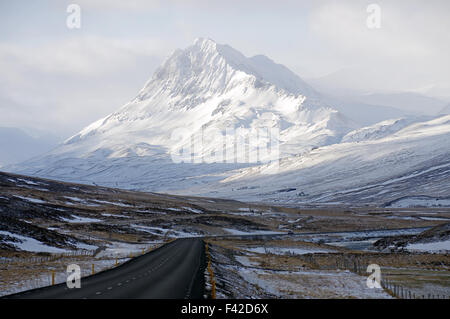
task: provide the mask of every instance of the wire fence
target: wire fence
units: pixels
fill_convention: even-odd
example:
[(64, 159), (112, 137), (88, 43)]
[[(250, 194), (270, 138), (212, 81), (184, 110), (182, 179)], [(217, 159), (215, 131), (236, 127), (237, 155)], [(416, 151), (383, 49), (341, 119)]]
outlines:
[[(38, 253), (32, 256), (28, 257), (19, 257), (15, 256), (9, 257), (0, 257), (0, 264), (23, 263), (30, 263), (30, 264), (51, 262), (60, 259), (64, 258), (77, 257), (94, 257), (98, 255), (104, 248), (98, 248), (94, 250), (87, 250), (83, 249), (79, 250), (73, 250), (60, 253)], [(122, 258), (133, 258), (150, 251), (160, 247), (165, 243), (172, 241), (174, 239), (167, 239), (161, 243), (157, 243), (144, 247), (131, 249), (127, 249), (115, 252), (111, 256), (107, 256), (111, 259), (112, 258), (124, 259)]]
[(96, 252), (95, 250), (78, 250), (74, 251), (70, 251), (62, 253), (49, 253), (45, 255), (41, 255), (26, 257), (0, 257), (0, 264), (19, 263), (42, 263), (54, 261), (60, 259), (64, 257), (75, 257), (88, 256), (92, 257), (95, 256)]

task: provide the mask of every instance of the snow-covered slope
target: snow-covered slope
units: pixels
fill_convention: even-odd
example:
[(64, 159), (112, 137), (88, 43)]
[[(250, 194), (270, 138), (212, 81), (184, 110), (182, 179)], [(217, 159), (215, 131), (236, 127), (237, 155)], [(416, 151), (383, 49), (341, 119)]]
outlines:
[[(339, 142), (342, 137), (357, 126), (334, 109), (321, 102), (319, 94), (297, 76), (286, 68), (261, 55), (248, 58), (229, 46), (218, 44), (208, 39), (197, 39), (194, 44), (184, 50), (177, 50), (165, 61), (134, 99), (112, 114), (88, 126), (52, 152), (12, 168), (16, 172), (73, 181), (90, 182), (107, 185), (152, 190), (167, 190), (179, 187), (189, 178), (188, 184), (195, 183), (191, 178), (200, 175), (226, 172), (230, 169), (257, 164), (255, 159), (266, 160), (255, 144), (245, 140), (247, 134), (267, 129), (276, 129), (281, 157), (289, 156), (308, 151), (314, 148)], [(190, 147), (193, 142), (197, 143), (187, 164), (182, 165), (172, 160), (180, 151)], [(229, 158), (235, 147), (229, 140), (234, 140), (243, 135), (245, 153)], [(212, 163), (211, 154), (216, 154), (226, 152), (226, 163)], [(225, 135), (230, 135), (228, 142), (223, 140)]]
[[(371, 203), (380, 204), (405, 196), (424, 195), (447, 198), (450, 194), (450, 115), (423, 122), (414, 123), (394, 133), (378, 139), (366, 139), (356, 142), (340, 143), (319, 148), (305, 154), (283, 159), (277, 166), (273, 163), (234, 171), (230, 176), (201, 194), (245, 200), (259, 200), (309, 204), (314, 203), (351, 203), (356, 204)], [(199, 189), (190, 191), (199, 193)]]
[(392, 119), (384, 121), (365, 127), (352, 131), (347, 134), (342, 138), (341, 142), (357, 142), (365, 140), (374, 140), (386, 137), (395, 133), (413, 123), (423, 121), (431, 118), (423, 117), (410, 117), (404, 118)]

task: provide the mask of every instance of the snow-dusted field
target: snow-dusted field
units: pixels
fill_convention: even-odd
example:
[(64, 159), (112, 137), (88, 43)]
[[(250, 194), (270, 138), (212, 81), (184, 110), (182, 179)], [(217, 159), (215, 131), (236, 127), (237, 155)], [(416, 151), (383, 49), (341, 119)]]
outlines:
[[(225, 255), (221, 248), (213, 247), (212, 253), (216, 261), (214, 265), (218, 277), (216, 279), (219, 284), (219, 297), (224, 298), (232, 297), (245, 298), (360, 298), (366, 299), (375, 298), (393, 298), (383, 289), (372, 289), (367, 286), (366, 277), (358, 275), (347, 270), (319, 270), (293, 265), (284, 258), (293, 258), (297, 255), (333, 252), (332, 248), (328, 250), (306, 246), (302, 248), (293, 248), (289, 249), (277, 247), (271, 247), (267, 249), (262, 249), (239, 246), (240, 255), (236, 255), (231, 259)], [(269, 260), (268, 254), (280, 256)]]
[(275, 272), (268, 270), (242, 268), (239, 272), (243, 279), (248, 282), (279, 298), (352, 298), (369, 299), (374, 298), (378, 299), (393, 298), (382, 289), (372, 288), (368, 288), (365, 277), (359, 276), (348, 271), (287, 271)]
[(47, 245), (33, 238), (20, 235), (6, 231), (0, 231), (0, 235), (8, 236), (13, 238), (17, 241), (5, 241), (5, 243), (15, 246), (17, 249), (26, 251), (35, 252), (61, 253), (69, 252), (68, 250)]
[(254, 248), (250, 247), (243, 247), (246, 251), (263, 254), (289, 255), (298, 255), (318, 253), (328, 253), (334, 251), (329, 249), (310, 248), (306, 248), (284, 247), (258, 247)]
[[(381, 253), (375, 249), (367, 250), (366, 246), (373, 245), (375, 240), (372, 236), (413, 236), (424, 229), (408, 230), (401, 230), (369, 232), (349, 232), (321, 234), (314, 239), (314, 235), (287, 237), (276, 237), (271, 240), (262, 238), (254, 239), (243, 237), (235, 239), (227, 238), (210, 240), (210, 251), (213, 258), (213, 268), (215, 272), (219, 298), (344, 298), (379, 299), (415, 296), (419, 298), (431, 296), (430, 298), (450, 298), (450, 260), (447, 253), (439, 248), (448, 246), (448, 242), (436, 242), (428, 244), (415, 244), (410, 247), (423, 248), (412, 253)], [(369, 264), (379, 264), (382, 278), (402, 288), (394, 293), (386, 288), (371, 288), (366, 284), (369, 275), (366, 271)], [(430, 270), (430, 265), (438, 265)], [(360, 245), (365, 238), (367, 243)], [(434, 250), (434, 254), (428, 254)]]
[[(5, 293), (49, 284), (49, 275), (55, 270), (57, 282), (64, 281), (67, 263), (82, 263), (83, 274), (89, 275), (94, 264), (96, 272), (119, 263), (161, 244), (167, 240), (181, 237), (204, 236), (212, 242), (213, 264), (217, 277), (218, 297), (265, 298), (317, 298), (321, 296), (325, 298), (370, 298), (387, 296), (360, 286), (366, 276), (354, 273), (352, 269), (357, 254), (364, 264), (372, 262), (374, 258), (392, 268), (401, 262), (401, 271), (410, 270), (410, 264), (420, 270), (431, 265), (436, 268), (420, 282), (430, 291), (435, 283), (428, 278), (439, 278), (441, 283), (447, 279), (442, 271), (449, 265), (448, 254), (441, 254), (437, 250), (447, 246), (445, 222), (450, 216), (448, 210), (431, 208), (415, 209), (373, 208), (299, 208), (207, 198), (186, 197), (125, 191), (82, 185), (75, 185), (46, 180), (45, 185), (50, 191), (40, 191), (41, 179), (29, 177), (25, 179), (37, 185), (23, 182), (24, 178), (9, 174), (0, 173), (1, 201), (3, 212), (0, 222), (0, 263), (0, 280)], [(390, 252), (391, 237), (397, 241), (409, 243), (422, 253)], [(374, 241), (386, 240), (387, 249), (374, 247)], [(216, 249), (220, 243), (227, 252)], [(440, 285), (440, 293), (446, 292)], [(39, 198), (39, 202), (29, 200)], [(418, 294), (424, 290), (416, 289)]]
[(406, 249), (410, 251), (414, 251), (429, 252), (434, 253), (438, 252), (445, 253), (449, 253), (450, 251), (450, 240), (446, 240), (444, 241), (437, 241), (426, 243), (415, 243), (407, 245)]

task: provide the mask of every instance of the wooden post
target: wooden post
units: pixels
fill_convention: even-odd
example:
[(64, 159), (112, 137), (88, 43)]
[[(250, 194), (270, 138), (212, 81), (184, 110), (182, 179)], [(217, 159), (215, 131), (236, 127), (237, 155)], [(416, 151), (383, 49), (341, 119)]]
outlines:
[(207, 257), (208, 259), (208, 272), (210, 273), (211, 289), (211, 295), (212, 299), (216, 299), (215, 282), (213, 270), (211, 264), (211, 255), (209, 254), (208, 243), (207, 241), (205, 247)]
[(55, 272), (53, 269), (52, 274), (52, 286), (55, 285)]
[(95, 273), (94, 264), (92, 264), (92, 275), (96, 274)]
[(216, 299), (215, 283), (215, 281), (213, 278), (212, 285), (212, 299)]

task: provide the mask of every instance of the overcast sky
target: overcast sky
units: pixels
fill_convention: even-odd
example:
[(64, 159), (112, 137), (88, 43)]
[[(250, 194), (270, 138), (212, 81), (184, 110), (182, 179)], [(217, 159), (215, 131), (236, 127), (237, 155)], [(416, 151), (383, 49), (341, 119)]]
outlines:
[[(325, 0), (295, 1), (219, 1), (83, 0), (25, 1), (1, 0), (0, 5), (0, 125), (48, 130), (65, 138), (77, 132), (83, 127), (115, 110), (134, 97), (159, 64), (175, 49), (187, 47), (198, 37), (209, 37), (220, 43), (228, 44), (248, 56), (263, 54), (288, 67), (305, 79), (320, 77), (335, 73), (338, 81), (368, 91), (391, 91), (446, 92), (450, 87), (450, 0), (329, 1)], [(67, 6), (76, 2), (81, 8), (81, 29), (70, 29), (66, 26)], [(367, 28), (367, 5), (377, 3), (381, 9), (381, 27), (374, 29)]]

